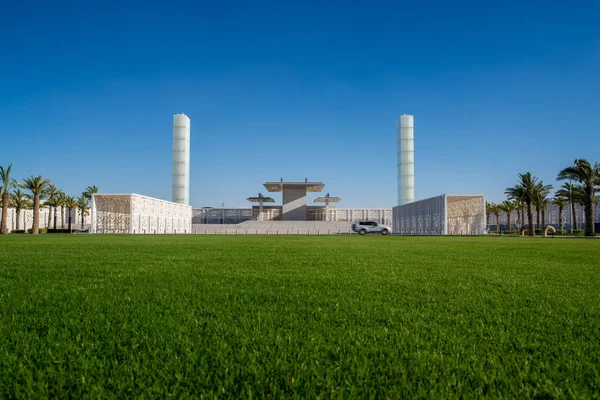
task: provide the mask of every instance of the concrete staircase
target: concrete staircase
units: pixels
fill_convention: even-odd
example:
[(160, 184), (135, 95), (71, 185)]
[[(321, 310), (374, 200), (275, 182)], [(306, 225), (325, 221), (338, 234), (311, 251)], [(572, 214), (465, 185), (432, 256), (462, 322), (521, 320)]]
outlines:
[(196, 224), (192, 225), (192, 230), (194, 234), (227, 234), (231, 235), (252, 234), (283, 235), (318, 235), (351, 234), (352, 222), (328, 221), (246, 221), (239, 224)]

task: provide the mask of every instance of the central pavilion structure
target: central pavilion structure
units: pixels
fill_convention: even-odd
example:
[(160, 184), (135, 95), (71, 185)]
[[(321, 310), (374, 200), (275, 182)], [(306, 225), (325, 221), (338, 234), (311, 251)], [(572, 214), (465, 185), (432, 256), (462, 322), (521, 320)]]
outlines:
[(283, 192), (282, 199), (282, 207), (281, 220), (288, 221), (303, 221), (307, 220), (307, 199), (306, 201), (307, 192), (321, 192), (325, 185), (321, 182), (309, 182), (306, 178), (304, 182), (284, 182), (283, 178), (278, 182), (265, 182), (264, 187), (270, 192)]

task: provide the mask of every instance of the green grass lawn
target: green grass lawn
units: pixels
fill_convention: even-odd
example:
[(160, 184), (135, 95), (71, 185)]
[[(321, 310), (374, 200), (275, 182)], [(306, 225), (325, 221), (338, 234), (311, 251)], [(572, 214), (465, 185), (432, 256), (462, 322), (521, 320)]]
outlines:
[(402, 237), (164, 236), (8, 235), (0, 238), (0, 398), (61, 397), (207, 397), (398, 398), (415, 397), (600, 398), (600, 240), (545, 238)]

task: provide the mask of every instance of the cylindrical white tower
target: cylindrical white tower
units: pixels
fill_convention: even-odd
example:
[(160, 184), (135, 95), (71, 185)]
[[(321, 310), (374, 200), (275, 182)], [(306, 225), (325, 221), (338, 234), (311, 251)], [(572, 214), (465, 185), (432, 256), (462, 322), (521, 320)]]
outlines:
[(409, 203), (414, 201), (414, 116), (403, 114), (398, 121), (397, 135), (398, 157), (398, 205)]
[(172, 201), (180, 204), (189, 205), (189, 181), (190, 159), (190, 119), (184, 114), (175, 114), (173, 118), (173, 144), (172, 177)]

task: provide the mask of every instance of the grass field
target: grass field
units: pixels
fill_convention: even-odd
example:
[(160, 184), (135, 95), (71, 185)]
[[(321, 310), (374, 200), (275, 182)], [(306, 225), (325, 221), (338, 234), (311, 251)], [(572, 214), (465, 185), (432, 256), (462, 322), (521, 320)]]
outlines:
[(535, 238), (230, 236), (37, 236), (11, 235), (0, 238), (0, 398), (61, 397), (203, 397), (247, 398), (251, 397), (394, 398), (419, 397), (600, 398), (600, 240)]

